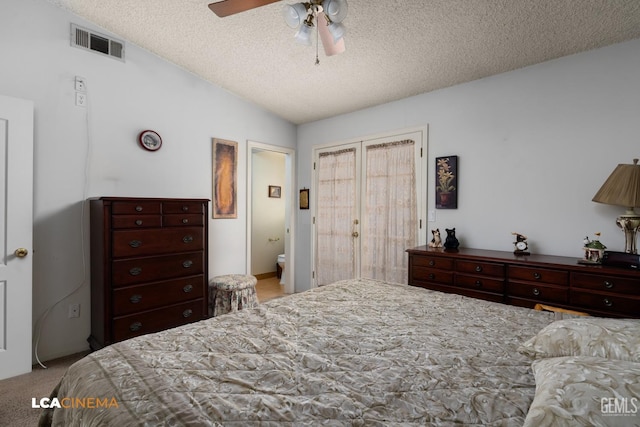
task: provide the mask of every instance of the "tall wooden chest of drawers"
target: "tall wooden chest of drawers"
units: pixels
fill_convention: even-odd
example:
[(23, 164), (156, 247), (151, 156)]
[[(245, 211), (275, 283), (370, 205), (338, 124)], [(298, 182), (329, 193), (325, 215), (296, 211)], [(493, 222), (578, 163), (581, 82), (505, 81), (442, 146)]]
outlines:
[(91, 348), (95, 350), (122, 340), (200, 320), (207, 317), (208, 291), (207, 281), (208, 243), (208, 199), (178, 199), (102, 197), (90, 200), (91, 230), (91, 335), (88, 339)]

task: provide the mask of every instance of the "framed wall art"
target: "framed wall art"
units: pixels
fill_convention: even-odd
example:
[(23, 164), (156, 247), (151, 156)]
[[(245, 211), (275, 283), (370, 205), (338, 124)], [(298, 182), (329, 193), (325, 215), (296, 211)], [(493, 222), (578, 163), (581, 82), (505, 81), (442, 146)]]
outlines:
[(457, 209), (458, 179), (458, 156), (445, 156), (436, 158), (436, 183), (435, 187), (436, 207), (438, 209)]
[(269, 185), (268, 188), (268, 197), (273, 198), (281, 198), (281, 187), (279, 186), (275, 186)]
[(306, 189), (301, 189), (300, 192), (299, 203), (300, 209), (309, 209), (309, 189), (304, 188)]
[(237, 218), (237, 176), (238, 142), (219, 139), (213, 138), (213, 154), (212, 158), (213, 172), (213, 192), (212, 215), (214, 219)]

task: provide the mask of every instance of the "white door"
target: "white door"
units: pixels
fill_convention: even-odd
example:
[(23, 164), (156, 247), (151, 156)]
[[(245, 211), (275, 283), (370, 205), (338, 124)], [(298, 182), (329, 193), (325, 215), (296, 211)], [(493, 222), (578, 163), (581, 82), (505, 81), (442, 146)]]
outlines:
[(32, 251), (33, 185), (33, 102), (0, 95), (0, 186), (0, 380), (31, 371), (32, 315)]

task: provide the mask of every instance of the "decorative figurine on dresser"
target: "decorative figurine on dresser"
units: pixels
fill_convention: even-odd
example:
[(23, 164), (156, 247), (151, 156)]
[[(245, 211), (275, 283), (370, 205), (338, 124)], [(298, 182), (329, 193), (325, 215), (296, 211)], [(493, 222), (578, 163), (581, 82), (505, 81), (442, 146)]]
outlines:
[(90, 200), (91, 230), (91, 334), (88, 340), (93, 350), (133, 337), (174, 327), (206, 318), (208, 314), (208, 199), (175, 199), (102, 197)]
[(438, 248), (443, 246), (441, 238), (439, 229), (434, 229), (436, 230), (431, 230), (432, 234), (432, 238), (428, 245), (430, 247)]
[(455, 228), (451, 228), (453, 229), (445, 229), (447, 234), (444, 244), (445, 251), (457, 251), (457, 250), (459, 246), (459, 242), (456, 236), (455, 232)]
[(587, 235), (584, 239), (584, 245), (583, 249), (584, 251), (584, 255), (583, 259), (579, 260), (578, 262), (586, 264), (601, 264), (604, 253), (606, 246), (602, 244), (599, 240), (601, 233), (597, 232), (599, 233), (595, 233), (595, 238), (592, 240), (590, 240)]

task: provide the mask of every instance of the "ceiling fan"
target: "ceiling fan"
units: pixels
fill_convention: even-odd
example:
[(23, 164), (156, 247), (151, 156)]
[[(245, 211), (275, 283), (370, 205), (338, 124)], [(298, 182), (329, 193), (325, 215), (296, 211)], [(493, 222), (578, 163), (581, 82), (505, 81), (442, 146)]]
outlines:
[[(311, 37), (313, 28), (315, 27), (319, 38), (323, 45), (326, 55), (330, 56), (344, 52), (345, 48), (344, 42), (345, 28), (341, 22), (346, 18), (348, 7), (346, 0), (310, 0), (306, 2), (296, 3), (292, 5), (286, 3), (282, 11), (284, 19), (288, 26), (299, 31), (295, 34), (295, 41), (305, 45), (311, 45)], [(278, 0), (224, 0), (207, 5), (218, 17), (225, 17), (277, 2)], [(316, 65), (319, 61), (316, 53)]]

